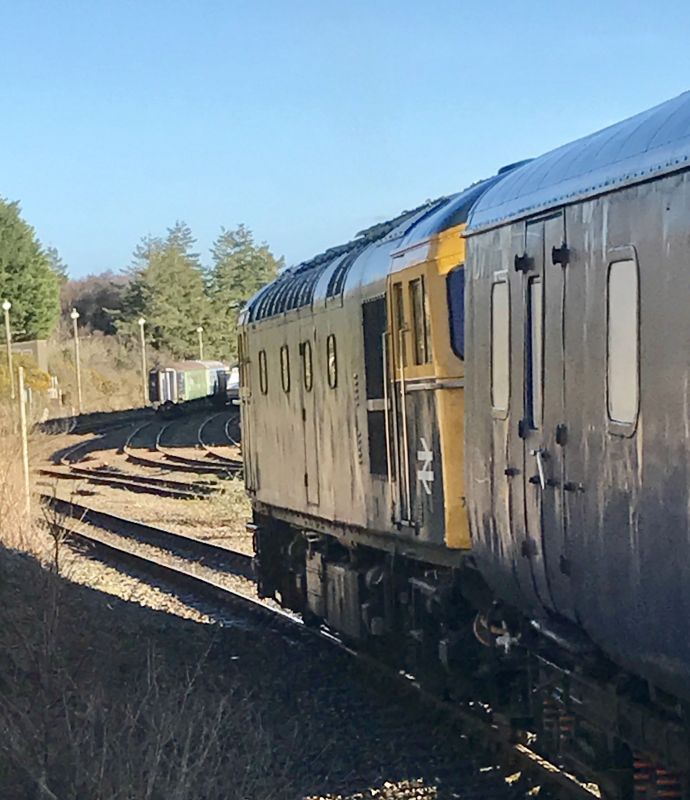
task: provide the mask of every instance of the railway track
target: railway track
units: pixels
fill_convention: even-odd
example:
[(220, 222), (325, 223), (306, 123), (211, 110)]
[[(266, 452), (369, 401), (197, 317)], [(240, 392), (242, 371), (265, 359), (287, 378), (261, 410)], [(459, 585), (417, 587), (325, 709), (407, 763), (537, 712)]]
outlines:
[[(316, 628), (305, 625), (301, 618), (274, 605), (227, 586), (221, 580), (195, 570), (191, 560), (189, 567), (170, 562), (163, 556), (138, 551), (130, 545), (130, 540), (141, 542), (202, 562), (219, 571), (229, 570), (252, 580), (251, 556), (196, 539), (45, 495), (43, 501), (57, 514), (51, 524), (62, 532), (69, 541), (87, 548), (95, 557), (117, 566), (135, 570), (185, 596), (191, 595), (202, 603), (210, 603), (236, 618), (238, 614), (275, 629), (285, 630), (291, 636), (317, 638), (345, 652), (395, 685), (397, 695), (401, 691), (419, 697), (456, 723), (464, 737), (468, 737), (482, 748), (497, 755), (508, 770), (517, 771), (534, 783), (546, 785), (555, 791), (554, 796), (591, 800), (601, 796), (595, 787), (586, 786), (540, 756), (524, 741), (514, 741), (508, 724), (494, 718), (488, 709), (444, 700), (425, 690), (412, 676), (404, 675), (397, 669), (353, 648), (339, 636), (323, 627)], [(92, 528), (117, 534), (123, 541), (115, 541)]]
[[(213, 567), (222, 571), (228, 571), (254, 581), (251, 555), (201, 539), (109, 513), (50, 495), (41, 495), (41, 502), (56, 514), (50, 525), (61, 527), (70, 538), (75, 534), (79, 539), (79, 530), (67, 524), (67, 520), (86, 523), (91, 526), (133, 541), (150, 545)], [(137, 555), (140, 560), (144, 557)]]
[[(230, 446), (239, 447), (238, 442), (230, 435), (230, 429), (237, 427), (239, 420), (239, 412), (231, 412), (224, 421), (222, 419), (228, 412), (219, 412), (205, 419), (199, 426), (197, 433), (197, 440), (199, 445), (205, 452), (205, 457), (215, 462), (226, 464), (236, 465), (237, 460), (225, 454), (220, 453), (215, 449), (214, 445), (208, 442), (205, 437), (206, 431), (214, 426), (219, 428), (218, 435), (212, 438), (217, 439), (219, 438), (228, 443), (224, 446)], [(219, 425), (219, 419), (223, 425)]]
[(66, 470), (43, 468), (38, 471), (39, 475), (55, 478), (59, 480), (79, 480), (94, 484), (118, 488), (136, 493), (146, 493), (164, 497), (182, 499), (196, 499), (210, 494), (217, 491), (217, 487), (197, 482), (180, 481), (164, 478), (126, 473), (110, 468), (84, 468), (70, 464)]
[(121, 450), (130, 462), (156, 469), (175, 471), (193, 472), (201, 474), (214, 474), (220, 477), (234, 476), (240, 473), (243, 465), (241, 461), (236, 459), (225, 459), (221, 462), (187, 457), (173, 452), (161, 443), (162, 435), (175, 423), (169, 422), (159, 428), (147, 455), (136, 452), (133, 442), (146, 429), (152, 427), (155, 423), (145, 423), (134, 430), (127, 438)]

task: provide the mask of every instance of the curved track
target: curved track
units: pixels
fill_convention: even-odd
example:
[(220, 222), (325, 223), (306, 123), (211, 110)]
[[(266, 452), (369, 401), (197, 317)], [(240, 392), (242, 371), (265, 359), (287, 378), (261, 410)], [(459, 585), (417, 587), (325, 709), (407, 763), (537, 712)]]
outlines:
[(147, 423), (135, 429), (128, 437), (122, 448), (122, 452), (126, 455), (128, 461), (144, 466), (160, 470), (190, 472), (201, 474), (213, 474), (222, 477), (238, 475), (242, 468), (242, 461), (228, 459), (221, 463), (188, 457), (172, 452), (169, 446), (164, 446), (161, 441), (164, 433), (175, 423), (169, 422), (162, 425), (155, 434), (152, 445), (147, 446), (147, 456), (137, 452), (133, 444), (136, 438), (141, 436), (142, 432), (153, 427), (156, 423)]
[(110, 468), (81, 468), (70, 463), (67, 470), (63, 470), (44, 468), (39, 470), (40, 475), (56, 478), (60, 480), (85, 480), (90, 483), (109, 486), (119, 488), (137, 493), (147, 493), (165, 497), (184, 499), (193, 499), (210, 494), (215, 488), (204, 484), (172, 480), (170, 479), (126, 473)]
[(206, 418), (199, 426), (197, 433), (198, 445), (206, 451), (206, 458), (222, 464), (228, 464), (233, 467), (238, 463), (237, 459), (222, 453), (215, 449), (216, 445), (207, 441), (209, 429), (215, 428), (216, 436), (211, 435), (215, 442), (220, 438), (223, 442), (223, 446), (239, 447), (238, 441), (231, 435), (231, 429), (236, 435), (239, 422), (239, 411), (230, 413), (224, 420), (227, 412), (220, 412)]

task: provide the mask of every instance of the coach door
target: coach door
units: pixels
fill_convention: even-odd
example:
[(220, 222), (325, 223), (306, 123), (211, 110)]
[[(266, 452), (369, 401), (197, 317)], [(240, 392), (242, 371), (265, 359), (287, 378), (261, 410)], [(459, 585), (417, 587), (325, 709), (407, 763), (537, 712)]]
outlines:
[(518, 425), (518, 435), (522, 440), (525, 524), (522, 554), (529, 562), (535, 591), (543, 605), (567, 616), (572, 617), (572, 607), (564, 501), (567, 441), (564, 354), (565, 272), (567, 256), (563, 215), (558, 215), (526, 225), (524, 253), (515, 257), (516, 278), (521, 284), (524, 336), (514, 336), (515, 346), (523, 346), (522, 365), (523, 413)]

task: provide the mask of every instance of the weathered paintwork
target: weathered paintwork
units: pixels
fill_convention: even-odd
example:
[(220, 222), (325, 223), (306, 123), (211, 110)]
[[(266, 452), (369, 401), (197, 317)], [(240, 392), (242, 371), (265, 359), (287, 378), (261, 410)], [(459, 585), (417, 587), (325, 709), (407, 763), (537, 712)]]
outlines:
[[(363, 233), (352, 242), (287, 271), (250, 301), (241, 318), (240, 353), (242, 378), (243, 444), (247, 486), (257, 503), (283, 512), (288, 511), (398, 539), (411, 554), (416, 543), (466, 549), (470, 542), (464, 502), (462, 460), (463, 363), (450, 349), (446, 275), (464, 259), (464, 242), (459, 235), (472, 205), (497, 177), (448, 198), (442, 198)], [(411, 320), (409, 282), (422, 276), (425, 281), (432, 342), (430, 363), (414, 365), (408, 328), (399, 335), (391, 329), (389, 289), (394, 281), (404, 285), (406, 324)], [(329, 337), (336, 345), (337, 383), (329, 382)], [(289, 361), (289, 387), (285, 389), (281, 373), (281, 348)], [(408, 352), (401, 375), (399, 360), (400, 341)], [(310, 382), (304, 366), (308, 352), (311, 356)], [(260, 373), (265, 363), (265, 381)]]
[[(690, 699), (690, 401), (690, 172), (690, 94), (661, 107), (537, 160), (508, 177), (513, 186), (499, 186), (479, 201), (472, 218), (467, 257), (466, 481), (474, 555), (496, 594), (533, 616), (567, 620), (583, 629), (610, 657), (659, 686)], [(632, 423), (621, 424), (610, 419), (607, 403), (607, 298), (609, 265), (623, 258), (636, 262), (639, 279), (639, 412)], [(510, 301), (510, 401), (506, 412), (491, 409), (491, 284), (504, 278), (508, 281)], [(530, 425), (529, 285), (539, 278), (543, 294), (543, 421)], [(609, 177), (610, 186), (591, 181), (591, 172)], [(545, 481), (540, 483), (536, 453), (540, 451)], [(553, 264), (553, 250), (568, 258)], [(636, 146), (640, 157), (636, 168), (633, 153)], [(573, 182), (580, 176), (582, 192)]]

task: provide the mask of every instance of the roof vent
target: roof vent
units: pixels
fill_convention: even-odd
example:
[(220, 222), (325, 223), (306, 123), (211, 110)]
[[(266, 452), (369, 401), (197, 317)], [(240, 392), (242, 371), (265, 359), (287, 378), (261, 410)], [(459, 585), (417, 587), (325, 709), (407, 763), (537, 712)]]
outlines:
[(498, 171), (497, 174), (500, 175), (504, 174), (533, 161), (535, 159), (529, 158), (502, 166)]

